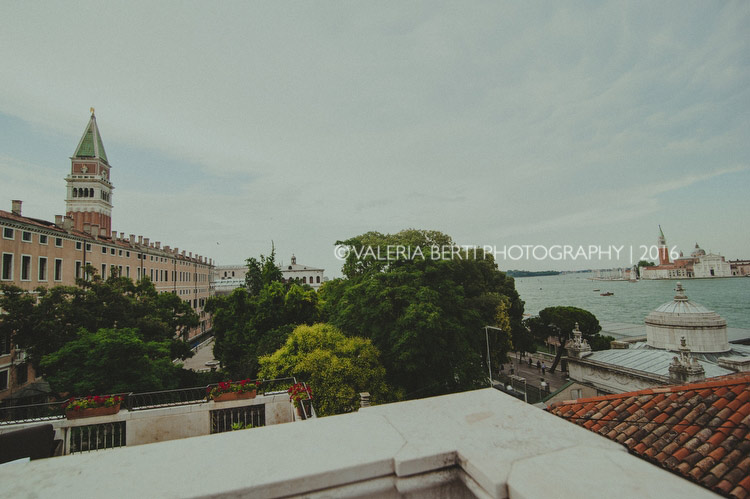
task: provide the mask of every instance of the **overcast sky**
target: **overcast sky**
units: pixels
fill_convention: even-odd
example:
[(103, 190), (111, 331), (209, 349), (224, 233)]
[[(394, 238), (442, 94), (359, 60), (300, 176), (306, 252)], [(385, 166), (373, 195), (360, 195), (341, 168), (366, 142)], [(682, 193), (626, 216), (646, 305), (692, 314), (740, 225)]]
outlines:
[[(503, 247), (517, 245), (625, 246), (622, 265), (655, 243), (660, 223), (670, 245), (689, 253), (695, 243), (732, 259), (750, 257), (750, 2), (354, 2), (1, 2), (0, 12), (0, 209), (10, 210), (10, 199), (23, 199), (25, 215), (51, 220), (64, 212), (65, 176), (93, 105), (113, 172), (113, 228), (214, 258), (217, 264), (241, 263), (276, 246), (277, 259), (326, 268), (327, 276), (341, 275), (333, 251), (335, 241), (371, 231), (390, 233), (409, 228), (441, 230), (460, 243)], [(614, 266), (615, 261), (521, 261), (499, 258), (500, 269), (573, 269)]]

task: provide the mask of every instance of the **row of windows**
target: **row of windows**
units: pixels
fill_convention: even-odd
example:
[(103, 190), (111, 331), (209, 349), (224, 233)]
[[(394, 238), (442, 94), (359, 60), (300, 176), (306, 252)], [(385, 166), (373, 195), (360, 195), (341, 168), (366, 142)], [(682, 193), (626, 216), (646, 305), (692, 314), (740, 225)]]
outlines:
[[(15, 240), (15, 231), (13, 228), (5, 227), (3, 229), (3, 239)], [(29, 231), (21, 231), (21, 241), (30, 243), (33, 242), (33, 233)], [(43, 245), (48, 245), (48, 236), (43, 234), (39, 234), (39, 243)], [(55, 237), (54, 242), (56, 247), (63, 247), (63, 238)]]
[[(10, 253), (2, 253), (2, 266), (0, 270), (0, 279), (9, 281), (14, 279), (14, 254)], [(32, 256), (28, 255), (21, 255), (21, 262), (19, 276), (20, 281), (32, 281)], [(44, 282), (48, 280), (48, 257), (38, 257), (37, 270), (37, 281)], [(62, 281), (62, 277), (63, 259), (54, 258), (53, 277), (54, 281)]]
[[(15, 255), (11, 253), (2, 253), (2, 265), (0, 269), (0, 279), (6, 281), (14, 280)], [(148, 276), (154, 282), (163, 282), (168, 281), (170, 271), (161, 269), (146, 269), (137, 267), (137, 279)], [(101, 267), (101, 275), (102, 279), (115, 274), (131, 278), (131, 267), (110, 264), (108, 269), (108, 265), (103, 263)], [(21, 262), (19, 276), (20, 281), (31, 281), (33, 276), (32, 261), (32, 255), (21, 255)], [(48, 281), (48, 257), (38, 257), (37, 268), (37, 281), (42, 282)], [(53, 281), (63, 281), (63, 260), (55, 257), (53, 269)], [(176, 271), (171, 271), (173, 281), (178, 277), (182, 280), (189, 280), (190, 274)], [(75, 264), (75, 278), (82, 278), (82, 262), (77, 260)]]
[[(172, 280), (182, 282), (208, 282), (208, 275), (194, 272), (179, 272), (179, 278), (176, 270), (172, 272)], [(103, 255), (109, 253), (109, 255), (130, 258), (130, 251), (106, 246), (101, 246), (101, 251)], [(3, 227), (3, 238), (11, 240), (15, 239), (15, 229), (8, 227)], [(21, 241), (30, 243), (33, 242), (33, 233), (30, 231), (21, 231)], [(150, 261), (154, 261), (164, 263), (170, 263), (168, 258), (151, 255), (148, 255)], [(49, 245), (49, 237), (44, 234), (38, 234), (39, 244), (45, 245)], [(59, 237), (54, 237), (54, 243), (56, 247), (63, 248), (63, 238)], [(167, 273), (161, 277), (157, 275), (151, 280), (160, 281), (168, 281)], [(75, 241), (75, 247), (79, 252), (83, 247), (83, 242), (79, 241)], [(178, 265), (190, 265), (194, 262), (175, 260)], [(138, 253), (137, 259), (146, 260), (147, 255)], [(92, 247), (91, 243), (86, 243), (86, 251), (91, 251)]]
[(300, 278), (298, 277), (293, 278), (289, 278), (288, 281), (301, 281), (301, 283), (305, 284), (309, 283), (310, 284), (316, 283), (320, 284), (321, 280), (320, 276), (315, 276), (316, 278), (314, 281), (314, 276), (310, 276), (308, 281), (307, 275)]

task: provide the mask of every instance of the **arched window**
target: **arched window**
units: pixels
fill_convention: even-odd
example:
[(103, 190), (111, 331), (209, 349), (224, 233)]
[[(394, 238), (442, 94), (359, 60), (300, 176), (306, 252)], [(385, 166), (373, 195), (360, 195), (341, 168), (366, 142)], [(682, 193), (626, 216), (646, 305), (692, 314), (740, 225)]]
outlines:
[(306, 276), (303, 276), (302, 278), (302, 282), (303, 284), (307, 283), (306, 278)]
[(72, 197), (77, 197), (77, 189), (73, 188), (72, 191)]
[(320, 283), (320, 278), (319, 274), (316, 278), (316, 282), (319, 283)]

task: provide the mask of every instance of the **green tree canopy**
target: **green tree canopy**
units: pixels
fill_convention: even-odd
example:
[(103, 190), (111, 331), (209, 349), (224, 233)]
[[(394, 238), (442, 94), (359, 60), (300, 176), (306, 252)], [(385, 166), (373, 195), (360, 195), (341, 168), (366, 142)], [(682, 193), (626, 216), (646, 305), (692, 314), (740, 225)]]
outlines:
[(283, 276), (275, 261), (275, 249), (272, 244), (271, 254), (267, 257), (261, 254), (259, 259), (251, 257), (246, 260), (247, 270), (245, 278), (245, 287), (248, 291), (250, 295), (258, 295), (265, 286), (275, 282), (283, 282)]
[(338, 243), (350, 247), (350, 252), (341, 270), (348, 279), (333, 280), (325, 284), (320, 291), (324, 319), (340, 328), (349, 336), (368, 338), (382, 353), (388, 384), (394, 388), (397, 398), (413, 398), (453, 392), (486, 385), (486, 351), (484, 326), (502, 324), (511, 330), (490, 334), (491, 352), (495, 362), (504, 357), (511, 346), (510, 336), (524, 332), (521, 324), (523, 305), (515, 289), (513, 280), (497, 269), (492, 255), (486, 255), (480, 250), (464, 251), (457, 247), (447, 235), (434, 231), (407, 230), (391, 235), (370, 232)]
[(43, 357), (41, 363), (45, 377), (55, 392), (62, 393), (67, 392), (75, 395), (117, 393), (136, 391), (150, 391), (176, 388), (178, 384), (180, 367), (173, 364), (170, 352), (170, 342), (166, 340), (158, 341), (148, 341), (134, 328), (108, 329), (102, 328), (93, 333), (81, 328), (77, 333), (76, 338), (68, 342), (60, 349)]
[(5, 285), (1, 286), (0, 306), (6, 313), (0, 317), (0, 332), (12, 334), (15, 342), (28, 353), (32, 363), (38, 367), (43, 356), (55, 352), (76, 338), (80, 328), (90, 332), (105, 328), (133, 328), (144, 341), (168, 341), (172, 358), (186, 358), (192, 355), (187, 344), (178, 337), (199, 324), (199, 319), (188, 303), (171, 293), (157, 293), (152, 282), (146, 278), (135, 283), (128, 278), (114, 276), (104, 280), (95, 275), (91, 281), (78, 280), (76, 286), (39, 287), (33, 294), (16, 287)]
[(313, 391), (314, 405), (318, 414), (322, 416), (355, 411), (359, 405), (359, 392), (369, 392), (374, 403), (382, 402), (387, 398), (388, 392), (385, 380), (385, 370), (379, 360), (379, 353), (369, 340), (356, 337), (347, 337), (333, 325), (319, 323), (311, 326), (297, 326), (282, 347), (275, 352), (260, 359), (260, 376), (267, 378), (275, 378), (293, 376), (300, 380), (306, 381)]
[(274, 280), (265, 284), (256, 295), (252, 295), (244, 288), (235, 289), (230, 295), (213, 297), (207, 302), (206, 310), (213, 314), (214, 350), (214, 357), (221, 362), (222, 368), (231, 378), (241, 378), (256, 377), (258, 370), (258, 359), (263, 355), (272, 353), (282, 345), (297, 324), (312, 324), (318, 319), (318, 295), (312, 288), (294, 283), (287, 285), (279, 281)]

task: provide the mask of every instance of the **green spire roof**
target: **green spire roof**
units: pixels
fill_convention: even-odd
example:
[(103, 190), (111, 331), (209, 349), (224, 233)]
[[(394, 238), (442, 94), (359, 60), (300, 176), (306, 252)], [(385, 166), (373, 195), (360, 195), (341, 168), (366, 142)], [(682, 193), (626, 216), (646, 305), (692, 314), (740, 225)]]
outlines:
[(96, 119), (92, 108), (92, 114), (89, 122), (80, 141), (74, 154), (74, 157), (79, 158), (98, 158), (108, 164), (108, 162), (106, 154), (96, 122)]

